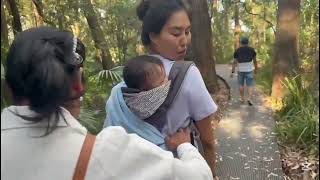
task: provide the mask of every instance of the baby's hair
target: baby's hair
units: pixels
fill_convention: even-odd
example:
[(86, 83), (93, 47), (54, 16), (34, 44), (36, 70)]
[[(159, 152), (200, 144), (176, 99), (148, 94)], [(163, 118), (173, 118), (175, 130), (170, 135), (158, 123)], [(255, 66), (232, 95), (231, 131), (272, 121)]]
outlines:
[(126, 84), (128, 88), (140, 89), (140, 91), (145, 84), (147, 80), (147, 76), (149, 72), (155, 70), (153, 65), (163, 66), (161, 60), (154, 56), (142, 55), (143, 56), (138, 56), (131, 59), (127, 62), (123, 70), (123, 77)]

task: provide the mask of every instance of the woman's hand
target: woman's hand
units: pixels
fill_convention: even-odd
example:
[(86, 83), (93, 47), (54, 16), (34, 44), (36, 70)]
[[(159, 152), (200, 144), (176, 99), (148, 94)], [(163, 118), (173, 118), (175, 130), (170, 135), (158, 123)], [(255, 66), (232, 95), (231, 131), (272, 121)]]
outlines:
[(172, 135), (168, 135), (165, 139), (165, 142), (169, 150), (173, 151), (176, 150), (179, 145), (187, 142), (191, 143), (190, 130), (186, 129), (179, 129), (176, 133)]

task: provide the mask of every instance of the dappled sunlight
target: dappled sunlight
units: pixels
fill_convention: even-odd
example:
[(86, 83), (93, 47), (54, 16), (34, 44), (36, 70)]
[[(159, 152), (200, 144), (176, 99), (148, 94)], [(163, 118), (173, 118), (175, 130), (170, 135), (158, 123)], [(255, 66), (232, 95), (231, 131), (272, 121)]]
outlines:
[(243, 128), (243, 127), (242, 123), (240, 119), (231, 119), (227, 118), (229, 119), (225, 119), (220, 122), (218, 128), (222, 129), (224, 132), (228, 134), (228, 136), (233, 137), (231, 138), (236, 138), (236, 139), (240, 138), (241, 132)]
[(268, 114), (268, 112), (269, 112), (267, 108), (263, 106), (258, 106), (257, 109), (258, 112), (262, 114)]
[(247, 131), (249, 135), (253, 138), (260, 139), (264, 138), (266, 134), (266, 132), (269, 128), (262, 124), (258, 124), (254, 123), (255, 124), (252, 124), (247, 127)]

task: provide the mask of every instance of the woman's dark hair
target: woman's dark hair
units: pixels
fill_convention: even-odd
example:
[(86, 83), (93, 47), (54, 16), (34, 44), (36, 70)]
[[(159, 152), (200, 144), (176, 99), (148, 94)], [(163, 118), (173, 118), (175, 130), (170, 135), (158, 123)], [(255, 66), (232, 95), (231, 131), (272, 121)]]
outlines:
[[(48, 122), (47, 134), (54, 130), (57, 124), (61, 110), (60, 106), (67, 101), (71, 99), (71, 90), (75, 80), (79, 71), (79, 67), (83, 63), (85, 52), (85, 48), (80, 40), (75, 41), (74, 37), (70, 32), (60, 31), (54, 28), (48, 27), (41, 27), (37, 28), (32, 28), (19, 33), (10, 47), (7, 57), (7, 70), (5, 75), (6, 81), (12, 92), (15, 103), (24, 99), (28, 100), (30, 108), (38, 114), (36, 117), (29, 117), (18, 115), (28, 121), (37, 122), (47, 120)], [(82, 56), (82, 62), (78, 61), (79, 55)], [(75, 48), (74, 44), (76, 41), (77, 43)], [(55, 118), (51, 117), (55, 114)], [(77, 56), (74, 54), (80, 54)]]
[(81, 40), (77, 38), (77, 41), (76, 52), (83, 58), (83, 62), (79, 65), (82, 67), (83, 67), (83, 63), (85, 60), (86, 54), (85, 47)]
[(190, 15), (188, 10), (184, 4), (181, 0), (142, 0), (142, 1), (137, 8), (137, 14), (138, 18), (142, 21), (142, 27), (141, 38), (143, 45), (150, 45), (151, 41), (149, 36), (151, 32), (152, 33), (159, 34), (169, 18), (176, 12), (181, 10), (185, 10), (188, 14), (189, 15), (189, 19), (191, 20)]
[(123, 70), (123, 77), (126, 84), (128, 88), (141, 89), (145, 85), (147, 76), (149, 72), (154, 70), (153, 65), (156, 65), (163, 66), (161, 60), (153, 56), (143, 55), (142, 56), (138, 56), (128, 60)]

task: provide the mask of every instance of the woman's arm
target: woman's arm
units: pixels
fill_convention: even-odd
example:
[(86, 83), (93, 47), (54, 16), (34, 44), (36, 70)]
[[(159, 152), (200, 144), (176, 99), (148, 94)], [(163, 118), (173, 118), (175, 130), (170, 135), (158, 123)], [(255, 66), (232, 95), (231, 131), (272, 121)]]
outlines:
[(191, 118), (195, 120), (197, 126), (200, 133), (200, 137), (204, 150), (206, 160), (212, 171), (213, 176), (216, 176), (215, 169), (215, 159), (214, 136), (213, 129), (211, 123), (213, 119), (213, 115), (218, 108), (208, 91), (202, 78), (200, 72), (197, 67), (194, 66), (189, 69), (185, 79), (188, 92), (187, 96), (188, 98), (188, 104)]
[(196, 148), (189, 143), (190, 137), (188, 130), (181, 131), (166, 138), (166, 142), (169, 147), (177, 150), (178, 158), (174, 158), (172, 152), (166, 151), (134, 134), (129, 134), (121, 127), (109, 127), (104, 129), (98, 134), (91, 158), (89, 164), (89, 168), (85, 179), (132, 179), (136, 180), (145, 179), (163, 179), (186, 180), (213, 180), (212, 174), (208, 165)]
[(179, 159), (174, 158), (173, 165), (173, 173), (174, 179), (189, 180), (212, 180), (213, 178), (212, 174), (208, 165), (200, 154), (196, 148), (189, 143), (184, 143), (179, 146), (177, 150)]
[(196, 126), (197, 126), (200, 133), (200, 137), (203, 147), (205, 155), (204, 159), (205, 158), (208, 164), (211, 169), (214, 178), (216, 175), (216, 154), (215, 143), (214, 130), (212, 126), (213, 115), (211, 115), (201, 120), (196, 122)]
[(190, 144), (191, 139), (190, 136), (190, 131), (187, 129), (179, 129), (178, 132), (170, 136), (166, 137), (166, 144), (168, 148), (172, 151), (177, 150), (179, 160), (174, 158), (173, 165), (173, 173), (174, 179), (180, 179), (187, 180), (187, 179), (194, 180), (194, 179), (201, 180), (199, 179), (207, 180), (211, 180), (212, 176), (211, 171), (208, 165), (195, 147)]

